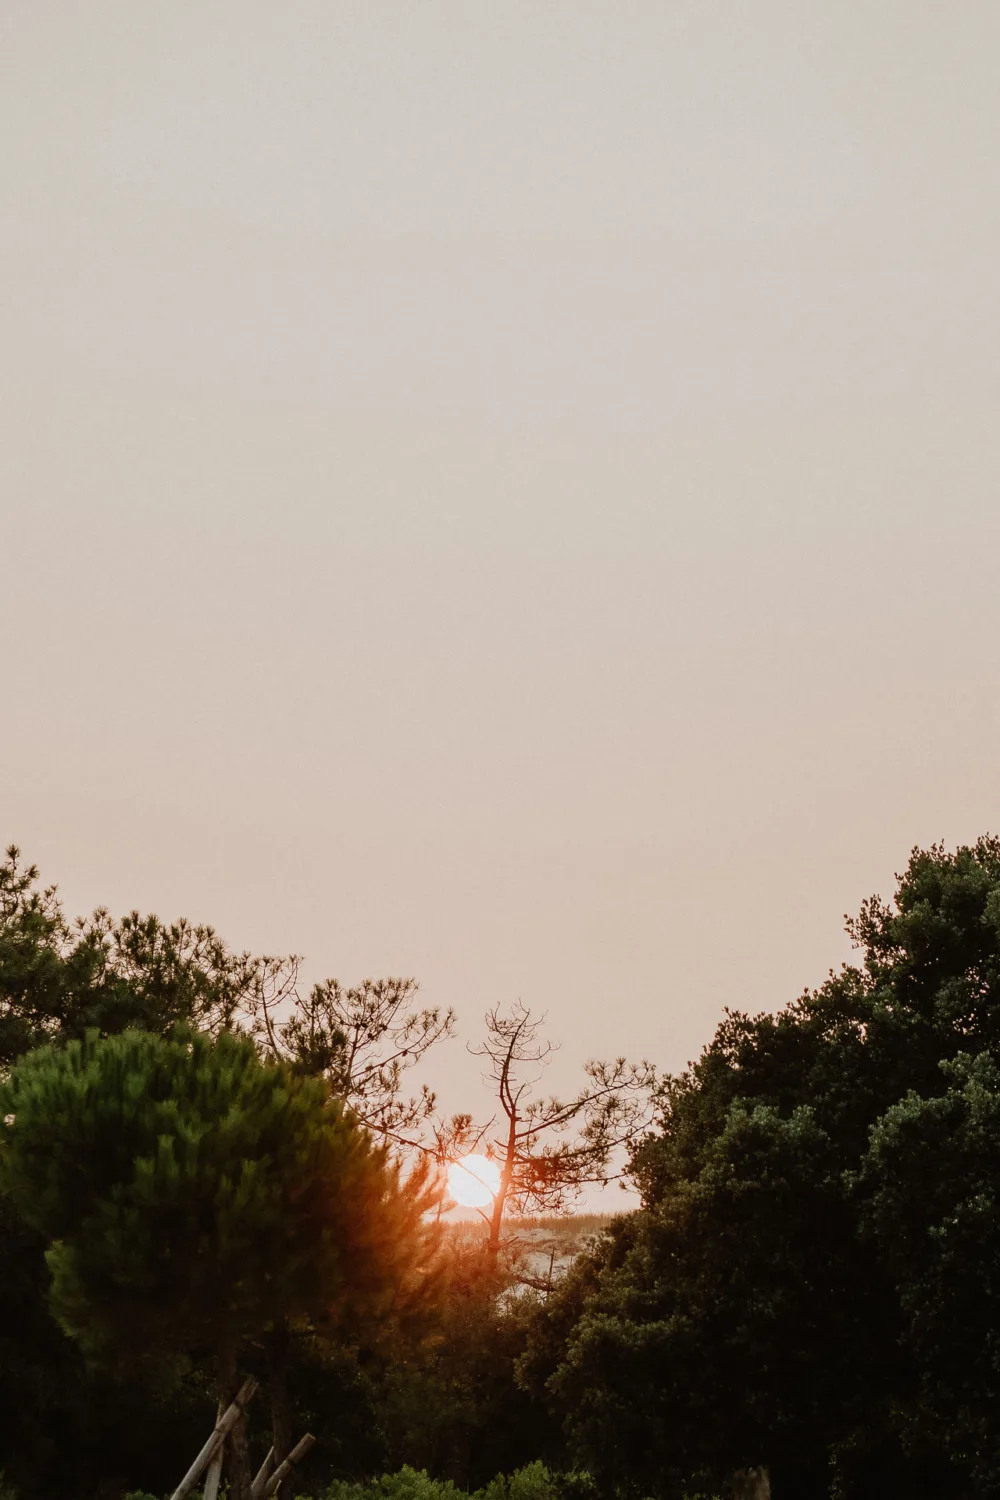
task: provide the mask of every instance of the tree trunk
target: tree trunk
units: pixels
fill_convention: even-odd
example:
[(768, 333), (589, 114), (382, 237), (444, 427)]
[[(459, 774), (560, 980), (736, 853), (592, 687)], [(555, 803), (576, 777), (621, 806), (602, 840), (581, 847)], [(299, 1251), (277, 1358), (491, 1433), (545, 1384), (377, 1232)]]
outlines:
[(757, 1468), (737, 1471), (734, 1476), (733, 1489), (733, 1500), (770, 1500), (771, 1492), (769, 1476), (767, 1468)]
[[(274, 1465), (277, 1469), (292, 1450), (292, 1415), (288, 1384), (289, 1355), (291, 1339), (287, 1326), (275, 1329), (268, 1339), (268, 1382), (274, 1455)], [(290, 1479), (285, 1479), (278, 1491), (278, 1500), (283, 1500), (289, 1489)]]
[(516, 1152), (516, 1137), (517, 1115), (512, 1113), (509, 1117), (509, 1124), (507, 1148), (499, 1185), (494, 1201), (490, 1222), (487, 1244), (487, 1261), (491, 1270), (495, 1270), (498, 1261), (504, 1215), (506, 1202), (512, 1183)]
[[(226, 1446), (226, 1468), (229, 1481), (229, 1500), (251, 1500), (252, 1475), (249, 1454), (246, 1417), (242, 1412), (231, 1429)], [(218, 1395), (224, 1407), (234, 1400), (240, 1384), (235, 1350), (223, 1350), (219, 1363)]]

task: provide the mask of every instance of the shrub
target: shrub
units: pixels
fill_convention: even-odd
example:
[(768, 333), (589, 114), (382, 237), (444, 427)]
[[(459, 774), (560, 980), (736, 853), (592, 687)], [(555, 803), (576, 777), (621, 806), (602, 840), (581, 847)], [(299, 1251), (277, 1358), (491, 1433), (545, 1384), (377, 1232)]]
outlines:
[(324, 1493), (322, 1500), (466, 1500), (465, 1494), (449, 1481), (431, 1479), (427, 1472), (405, 1465), (399, 1471), (367, 1481), (334, 1481)]
[(597, 1495), (589, 1476), (582, 1474), (561, 1475), (551, 1472), (543, 1462), (536, 1461), (507, 1476), (498, 1475), (483, 1489), (469, 1493), (461, 1490), (450, 1481), (431, 1478), (426, 1471), (404, 1466), (397, 1472), (364, 1482), (335, 1481), (325, 1491), (321, 1500), (590, 1500)]
[(551, 1473), (543, 1462), (537, 1460), (514, 1472), (510, 1477), (498, 1476), (481, 1492), (482, 1500), (561, 1500), (561, 1488), (558, 1478)]

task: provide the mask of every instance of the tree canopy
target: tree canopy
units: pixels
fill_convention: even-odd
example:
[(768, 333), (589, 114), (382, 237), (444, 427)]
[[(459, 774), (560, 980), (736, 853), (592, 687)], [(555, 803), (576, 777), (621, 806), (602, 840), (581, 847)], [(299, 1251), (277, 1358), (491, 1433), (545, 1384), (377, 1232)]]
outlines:
[(939, 847), (914, 851), (890, 905), (872, 897), (849, 926), (862, 958), (775, 1015), (728, 1014), (698, 1063), (662, 1086), (658, 1125), (632, 1156), (645, 1205), (566, 1281), (539, 1318), (521, 1373), (561, 1411), (573, 1453), (605, 1479), (636, 1493), (670, 1496), (723, 1483), (736, 1467), (767, 1463), (783, 1493), (958, 1495), (995, 1492), (997, 1326), (994, 1274), (1000, 1243), (995, 1215), (996, 1067), (1000, 1042), (1000, 840), (985, 838), (952, 854)]
[[(967, 848), (914, 850), (889, 902), (873, 896), (849, 924), (858, 959), (775, 1013), (728, 1011), (700, 1058), (657, 1086), (650, 1125), (647, 1065), (590, 1064), (581, 1088), (564, 1100), (533, 1094), (551, 1049), (527, 1008), (490, 1012), (483, 1054), (498, 1095), (494, 1122), (436, 1118), (429, 1093), (405, 1087), (410, 1065), (453, 1028), (451, 1013), (416, 1006), (413, 981), (325, 982), (299, 997), (296, 960), (235, 955), (209, 928), (101, 913), (75, 924), (13, 850), (0, 873), (0, 1267), (3, 1271), (5, 1390), (15, 1405), (32, 1500), (51, 1491), (36, 1476), (63, 1472), (40, 1455), (60, 1381), (72, 1385), (66, 1429), (82, 1433), (99, 1411), (98, 1368), (159, 1372), (162, 1390), (145, 1398), (161, 1437), (177, 1429), (211, 1366), (219, 1395), (230, 1391), (242, 1360), (269, 1386), (275, 1447), (287, 1449), (289, 1396), (335, 1431), (324, 1461), (358, 1479), (380, 1461), (426, 1464), (441, 1478), (484, 1485), (490, 1468), (552, 1463), (564, 1500), (680, 1500), (729, 1493), (735, 1473), (768, 1468), (776, 1500), (865, 1500), (876, 1494), (939, 1500), (988, 1500), (1000, 1483), (1000, 840), (985, 837)], [(505, 1172), (486, 1244), (495, 1249), (504, 1211), (558, 1207), (585, 1182), (607, 1180), (624, 1145), (642, 1206), (617, 1220), (545, 1295), (515, 1290), (478, 1249), (438, 1256), (431, 1182), (435, 1164), (486, 1142)], [(425, 1166), (407, 1177), (393, 1153), (403, 1141), (419, 1141)], [(245, 1494), (248, 1466), (231, 1473), (233, 1500)], [(53, 1306), (70, 1342), (45, 1313), (47, 1265)], [(141, 1398), (103, 1375), (131, 1412)], [(84, 1379), (74, 1349), (85, 1347), (95, 1371)]]
[(388, 1316), (431, 1269), (434, 1231), (424, 1219), (427, 1196), (401, 1179), (400, 1170), (319, 1079), (261, 1060), (250, 1038), (185, 1031), (166, 1039), (132, 1031), (36, 1050), (20, 1061), (1, 1090), (3, 1185), (26, 1222), (47, 1239), (53, 1309), (62, 1326), (97, 1359), (143, 1369), (209, 1350), (218, 1360), (220, 1396), (232, 1396), (240, 1356), (248, 1342), (303, 1316), (334, 1326), (373, 1315)]
[(246, 1025), (265, 1007), (274, 1007), (293, 993), (298, 965), (296, 956), (278, 957), (233, 951), (211, 926), (182, 919), (172, 922), (134, 911), (117, 920), (102, 906), (86, 918), (68, 919), (55, 885), (42, 886), (37, 866), (22, 863), (19, 848), (11, 844), (0, 867), (0, 1071), (33, 1048), (51, 1041), (82, 1038), (91, 1029), (107, 1036), (131, 1028), (165, 1035), (180, 1021), (212, 1034)]

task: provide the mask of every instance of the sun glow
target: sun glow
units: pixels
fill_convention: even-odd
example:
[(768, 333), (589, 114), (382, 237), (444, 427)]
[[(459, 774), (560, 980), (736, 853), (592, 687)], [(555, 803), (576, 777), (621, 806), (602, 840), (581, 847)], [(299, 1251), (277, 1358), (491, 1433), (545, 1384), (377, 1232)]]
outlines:
[(449, 1164), (447, 1178), (449, 1195), (461, 1206), (474, 1208), (485, 1208), (492, 1203), (500, 1184), (500, 1169), (496, 1162), (480, 1154), (472, 1154)]

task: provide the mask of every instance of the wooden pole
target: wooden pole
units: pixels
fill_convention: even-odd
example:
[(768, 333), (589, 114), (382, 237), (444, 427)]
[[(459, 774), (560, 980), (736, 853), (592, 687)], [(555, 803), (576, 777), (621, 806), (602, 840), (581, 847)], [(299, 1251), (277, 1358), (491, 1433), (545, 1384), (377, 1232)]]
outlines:
[(251, 1399), (257, 1388), (257, 1382), (251, 1377), (244, 1382), (234, 1400), (216, 1424), (211, 1435), (172, 1495), (169, 1500), (184, 1500), (216, 1453), (223, 1446), (226, 1437)]
[(275, 1459), (275, 1450), (272, 1445), (253, 1481), (251, 1492), (251, 1500), (261, 1500), (265, 1486), (273, 1468)]
[(267, 1483), (263, 1493), (265, 1499), (275, 1494), (282, 1482), (296, 1465), (314, 1445), (317, 1439), (311, 1434), (306, 1434), (275, 1471)]
[(208, 1465), (203, 1493), (203, 1500), (217, 1500), (218, 1491), (221, 1478), (225, 1449), (225, 1441), (224, 1438)]
[[(225, 1441), (218, 1447), (206, 1470), (206, 1475), (203, 1493), (203, 1500), (217, 1500), (218, 1489), (220, 1484), (225, 1452)], [(224, 1407), (221, 1400), (217, 1407), (216, 1422), (224, 1415)]]

